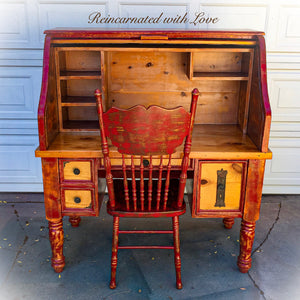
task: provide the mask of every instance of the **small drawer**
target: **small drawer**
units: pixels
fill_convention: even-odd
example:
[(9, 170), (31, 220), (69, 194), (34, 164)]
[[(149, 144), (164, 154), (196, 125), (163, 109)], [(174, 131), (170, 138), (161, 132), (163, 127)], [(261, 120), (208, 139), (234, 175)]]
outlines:
[(241, 216), (243, 207), (245, 172), (246, 174), (246, 162), (237, 161), (233, 162), (203, 162), (199, 161), (197, 170), (198, 174), (197, 179), (197, 185), (196, 202), (194, 206), (195, 210), (195, 215), (209, 215), (213, 216), (224, 215)]
[(65, 207), (68, 208), (91, 208), (92, 204), (92, 191), (90, 190), (71, 190), (65, 189), (64, 192), (64, 199)]
[(83, 189), (69, 188), (65, 187), (67, 188), (63, 188), (61, 192), (62, 196), (62, 209), (63, 213), (77, 213), (81, 215), (94, 215), (95, 209), (95, 193), (94, 189)]
[(75, 180), (88, 181), (92, 181), (92, 166), (91, 168), (92, 161), (88, 160), (87, 161), (69, 160), (61, 160), (60, 168), (61, 168), (62, 181), (66, 181), (71, 180), (71, 181)]

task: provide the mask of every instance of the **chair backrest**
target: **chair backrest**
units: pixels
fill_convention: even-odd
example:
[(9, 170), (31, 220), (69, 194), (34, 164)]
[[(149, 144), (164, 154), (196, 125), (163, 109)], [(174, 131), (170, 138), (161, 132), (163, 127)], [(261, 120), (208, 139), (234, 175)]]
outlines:
[[(99, 120), (102, 149), (106, 174), (107, 187), (109, 195), (110, 207), (115, 207), (115, 195), (107, 137), (111, 142), (118, 150), (122, 157), (122, 172), (126, 209), (135, 211), (153, 210), (153, 206), (158, 210), (165, 210), (167, 205), (172, 165), (172, 155), (178, 146), (182, 145), (185, 137), (182, 161), (179, 176), (177, 201), (175, 206), (180, 208), (182, 205), (189, 161), (189, 156), (191, 148), (191, 139), (196, 110), (197, 102), (199, 92), (195, 88), (192, 93), (192, 98), (190, 112), (187, 112), (184, 108), (180, 106), (173, 109), (166, 109), (159, 106), (152, 106), (145, 108), (144, 106), (138, 105), (126, 110), (113, 107), (106, 112), (103, 112), (102, 98), (100, 90), (95, 90)], [(128, 185), (128, 177), (131, 177), (131, 180)], [(152, 195), (155, 189), (157, 195)]]

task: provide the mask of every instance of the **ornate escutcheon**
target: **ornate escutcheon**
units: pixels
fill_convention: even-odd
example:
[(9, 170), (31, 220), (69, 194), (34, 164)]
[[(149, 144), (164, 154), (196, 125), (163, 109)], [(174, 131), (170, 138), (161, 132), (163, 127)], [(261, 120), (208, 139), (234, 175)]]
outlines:
[(216, 200), (215, 207), (225, 207), (225, 195), (226, 177), (228, 172), (222, 168), (222, 169), (217, 171), (217, 187)]

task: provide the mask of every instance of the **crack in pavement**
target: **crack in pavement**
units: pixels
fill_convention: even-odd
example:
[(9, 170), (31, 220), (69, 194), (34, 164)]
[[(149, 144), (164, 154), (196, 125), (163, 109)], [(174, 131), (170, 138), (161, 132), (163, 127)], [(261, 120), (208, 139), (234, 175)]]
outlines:
[(265, 238), (258, 247), (257, 247), (252, 251), (251, 256), (253, 256), (256, 252), (257, 251), (258, 251), (268, 239), (273, 229), (278, 221), (280, 217), (281, 207), (282, 207), (282, 203), (280, 201), (279, 206), (279, 207), (276, 219), (275, 220), (269, 230)]
[[(2, 288), (4, 284), (8, 279), (14, 267), (15, 266), (19, 256), (22, 252), (23, 247), (24, 247), (27, 242), (29, 238), (26, 234), (24, 237), (23, 243), (19, 246), (19, 247), (15, 257), (13, 261), (12, 265), (9, 270), (6, 276), (4, 281), (2, 282), (0, 290)], [(12, 204), (11, 207), (12, 207), (14, 211), (13, 212), (16, 217), (16, 220), (21, 229), (25, 232), (25, 227), (23, 226), (22, 225), (20, 221), (20, 216), (17, 210), (16, 209), (14, 204)]]
[[(282, 204), (280, 201), (279, 206), (279, 208), (277, 214), (277, 216), (269, 230), (265, 238), (260, 244), (260, 245), (253, 250), (251, 254), (251, 257), (259, 250), (268, 239), (272, 231), (279, 220), (280, 218), (281, 206), (282, 208)], [(264, 292), (263, 291), (259, 286), (251, 275), (249, 270), (247, 274), (254, 285), (259, 291), (263, 298), (264, 299), (266, 300), (267, 299)]]
[(20, 217), (17, 210), (16, 211), (15, 205), (11, 205), (14, 210), (14, 213), (17, 219), (17, 222), (23, 231), (25, 231), (25, 227), (23, 226), (22, 225), (20, 221)]
[(247, 273), (250, 279), (254, 285), (256, 289), (257, 288), (258, 289), (263, 298), (263, 299), (267, 300), (267, 299), (263, 291), (255, 281), (249, 272), (248, 270), (248, 273)]
[(1, 290), (4, 284), (8, 279), (8, 278), (14, 267), (15, 266), (19, 256), (22, 252), (23, 247), (24, 247), (28, 240), (29, 239), (27, 235), (25, 235), (23, 242), (19, 247), (12, 265), (5, 279), (1, 285)]

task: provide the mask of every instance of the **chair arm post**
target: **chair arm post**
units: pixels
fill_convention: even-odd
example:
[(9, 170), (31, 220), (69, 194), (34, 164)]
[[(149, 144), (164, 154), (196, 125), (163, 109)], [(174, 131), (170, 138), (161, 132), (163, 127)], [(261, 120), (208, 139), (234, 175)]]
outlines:
[(99, 121), (100, 128), (101, 142), (102, 151), (104, 158), (104, 162), (106, 173), (106, 179), (109, 197), (111, 207), (115, 207), (115, 198), (113, 186), (113, 177), (111, 171), (111, 164), (109, 156), (109, 150), (107, 141), (104, 128), (103, 117), (102, 95), (99, 89), (95, 89), (95, 95), (97, 106), (97, 110)]
[(188, 135), (187, 135), (184, 147), (184, 156), (182, 162), (182, 169), (180, 177), (179, 188), (177, 203), (178, 207), (181, 207), (183, 202), (184, 193), (186, 182), (187, 176), (187, 172), (189, 161), (189, 156), (191, 149), (192, 138), (192, 134), (194, 122), (196, 111), (199, 92), (197, 88), (195, 88), (192, 92), (192, 100), (190, 110), (190, 123)]

